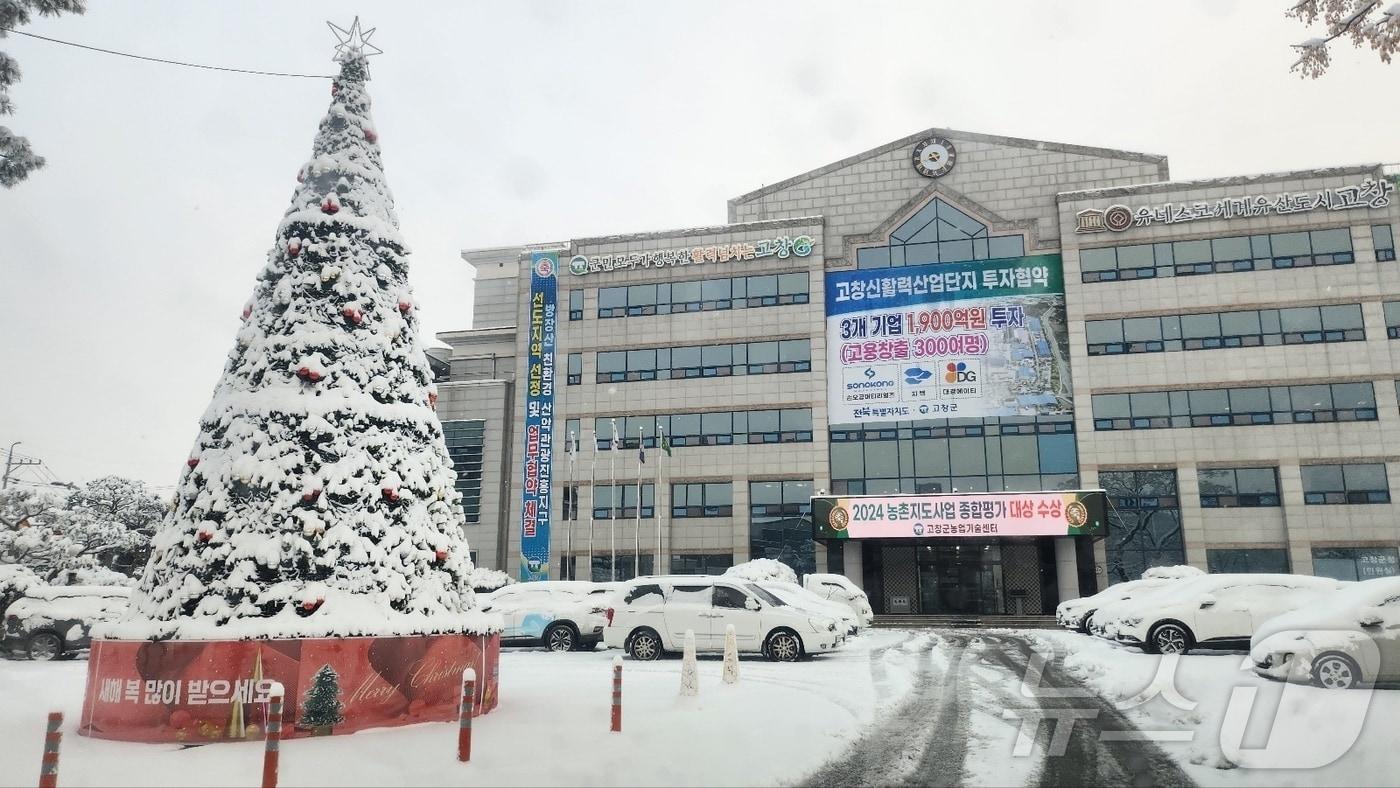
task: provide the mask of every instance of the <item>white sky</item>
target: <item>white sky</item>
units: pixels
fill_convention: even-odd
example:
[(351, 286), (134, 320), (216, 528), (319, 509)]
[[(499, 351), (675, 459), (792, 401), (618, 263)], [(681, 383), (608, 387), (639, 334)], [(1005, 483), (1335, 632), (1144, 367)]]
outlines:
[[(1291, 0), (1129, 2), (758, 2), (652, 3), (205, 2), (92, 0), (87, 15), (34, 22), (27, 32), (169, 59), (296, 73), (335, 73), (326, 18), (344, 25), (358, 12), (386, 54), (373, 59), (370, 89), (390, 186), (413, 254), (411, 271), (426, 327), (435, 332), (470, 325), (471, 287), (462, 248), (723, 223), (726, 199), (931, 126), (1167, 154), (1176, 180), (1400, 159), (1400, 68), (1342, 45), (1326, 78), (1304, 82), (1288, 72), (1292, 44), (1311, 35), (1281, 13)], [(0, 191), (0, 450), (16, 439), (64, 480), (80, 482), (113, 472), (165, 487), (177, 480), (259, 271), (329, 98), (327, 81), (222, 74), (116, 58), (11, 35), (0, 43), (25, 72), (12, 94), (19, 111), (3, 123), (29, 139), (50, 164), (17, 188)]]

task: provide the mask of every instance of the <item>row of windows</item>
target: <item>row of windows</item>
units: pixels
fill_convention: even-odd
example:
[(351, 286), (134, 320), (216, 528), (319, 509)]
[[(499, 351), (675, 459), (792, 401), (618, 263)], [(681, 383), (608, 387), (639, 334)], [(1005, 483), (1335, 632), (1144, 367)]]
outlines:
[(1080, 252), (1082, 279), (1084, 283), (1290, 268), (1351, 263), (1355, 261), (1349, 227), (1325, 230), (1266, 234), (1085, 249)]
[(455, 487), (461, 495), (461, 502), (467, 523), (480, 523), (484, 452), (485, 420), (465, 420), (461, 421), (446, 421), (442, 423), (447, 449), (457, 475)]
[[(1384, 463), (1354, 463), (1350, 464), (1321, 464), (1300, 466), (1305, 505), (1356, 504), (1382, 504), (1391, 502)], [(1276, 507), (1281, 505), (1277, 468), (1271, 467), (1204, 469), (1199, 471), (1201, 506), (1208, 508), (1252, 507)]]
[(1261, 387), (1225, 388), (1092, 395), (1095, 430), (1128, 430), (1377, 420), (1373, 383), (1368, 382)]
[[(596, 383), (603, 383), (800, 372), (809, 372), (811, 368), (811, 339), (788, 340), (621, 351), (601, 351), (597, 353)], [(581, 378), (582, 354), (569, 354), (569, 384), (576, 384), (575, 376)]]
[[(657, 446), (658, 430), (663, 431), (671, 447), (811, 442), (813, 438), (812, 413), (811, 408), (793, 408), (749, 411), (725, 411), (700, 413), (596, 418), (593, 427), (597, 450), (607, 451), (614, 436), (620, 448), (637, 449), (640, 443), (649, 449)], [(580, 425), (578, 418), (566, 421), (566, 433), (577, 436)]]
[(1365, 340), (1361, 304), (1313, 306), (1086, 321), (1087, 355), (1105, 355), (1266, 346)]
[[(809, 303), (809, 275), (807, 271), (789, 273), (599, 288), (598, 318), (613, 318), (800, 304)], [(571, 294), (571, 313), (573, 309), (573, 298)]]
[[(1400, 574), (1400, 551), (1393, 547), (1350, 548), (1330, 547), (1315, 547), (1311, 549), (1314, 575), (1346, 581), (1366, 580), (1377, 577), (1388, 577)], [(1209, 573), (1290, 573), (1291, 569), (1286, 548), (1255, 547), (1249, 548), (1207, 549), (1207, 565)]]

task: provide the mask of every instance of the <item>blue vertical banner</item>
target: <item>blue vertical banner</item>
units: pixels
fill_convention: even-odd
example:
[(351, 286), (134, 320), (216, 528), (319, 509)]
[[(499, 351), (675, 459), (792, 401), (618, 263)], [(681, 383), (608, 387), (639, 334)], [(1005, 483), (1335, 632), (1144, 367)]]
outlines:
[(520, 581), (547, 580), (549, 576), (551, 503), (552, 499), (552, 436), (554, 423), (555, 347), (557, 315), (556, 292), (558, 252), (532, 252), (528, 335), (523, 464)]

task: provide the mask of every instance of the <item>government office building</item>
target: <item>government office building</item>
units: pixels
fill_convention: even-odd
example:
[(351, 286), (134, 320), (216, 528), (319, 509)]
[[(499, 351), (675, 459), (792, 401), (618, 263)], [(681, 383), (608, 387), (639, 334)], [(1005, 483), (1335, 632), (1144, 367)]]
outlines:
[(532, 577), (611, 579), (661, 571), (714, 572), (755, 557), (778, 558), (799, 570), (841, 572), (866, 589), (877, 612), (1034, 615), (1155, 566), (1187, 563), (1212, 571), (1310, 573), (1352, 579), (1400, 573), (1400, 307), (1395, 171), (1380, 164), (1173, 183), (1164, 156), (932, 128), (733, 199), (725, 225), (540, 242), (462, 252), (477, 273), (473, 327), (438, 335), (451, 349), (438, 403), (467, 511), (465, 529), (478, 564)]

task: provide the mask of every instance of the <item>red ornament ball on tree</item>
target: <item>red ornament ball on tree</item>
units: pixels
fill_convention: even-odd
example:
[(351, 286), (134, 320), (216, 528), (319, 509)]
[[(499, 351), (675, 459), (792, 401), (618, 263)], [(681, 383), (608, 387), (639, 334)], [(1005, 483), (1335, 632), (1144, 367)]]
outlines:
[(297, 174), (296, 179), (298, 183), (303, 183), (305, 179), (305, 169), (299, 170)]
[(333, 197), (327, 197), (321, 205), (321, 211), (326, 214), (331, 215), (337, 214), (341, 207), (338, 201)]
[(441, 563), (445, 561), (448, 555), (448, 551), (440, 549), (435, 552), (436, 562)]
[(294, 238), (287, 244), (287, 252), (289, 256), (294, 259), (299, 256), (301, 249), (301, 243), (299, 238)]
[(213, 534), (206, 530), (202, 530), (198, 532), (198, 538), (201, 543), (206, 543), (212, 540)]
[(301, 367), (296, 371), (296, 376), (304, 381), (311, 382), (317, 382), (323, 378), (322, 374), (307, 367)]
[(390, 487), (386, 487), (381, 490), (383, 498), (388, 501), (395, 502), (399, 500), (400, 496), (396, 489)]
[(187, 466), (192, 469), (196, 467), (200, 461), (198, 457), (192, 457), (187, 460)]
[(241, 314), (241, 320), (246, 321), (251, 315), (252, 310), (251, 306), (245, 306)]
[(412, 304), (407, 301), (400, 301), (397, 305), (398, 310), (403, 314), (407, 314), (412, 308)]
[(364, 137), (368, 142), (373, 143), (377, 142), (378, 137), (376, 132), (371, 128), (364, 128), (363, 133)]
[(348, 321), (357, 326), (363, 324), (363, 313), (360, 311), (350, 307), (347, 307), (342, 310), (342, 316)]
[(304, 493), (301, 498), (304, 503), (313, 503), (318, 500), (321, 493), (321, 488), (314, 488)]
[(313, 612), (316, 610), (323, 604), (324, 600), (323, 598), (318, 598), (314, 600), (307, 600), (302, 603), (302, 609), (309, 612)]

